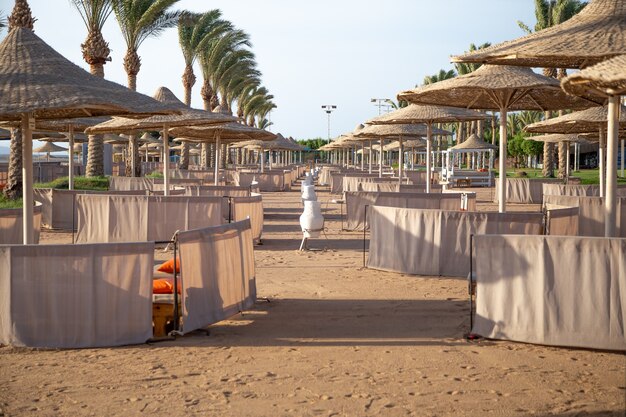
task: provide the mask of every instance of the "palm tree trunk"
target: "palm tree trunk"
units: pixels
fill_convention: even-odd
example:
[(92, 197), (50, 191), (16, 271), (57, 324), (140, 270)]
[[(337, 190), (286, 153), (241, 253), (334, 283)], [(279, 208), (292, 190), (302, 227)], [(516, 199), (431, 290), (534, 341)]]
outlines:
[[(191, 95), (193, 86), (196, 82), (196, 78), (191, 65), (186, 65), (182, 78), (184, 89), (184, 101), (187, 106), (190, 106), (191, 102)], [(180, 159), (179, 164), (179, 168), (184, 170), (188, 169), (190, 156), (189, 153), (189, 146), (188, 142), (184, 141), (182, 143)]]
[(206, 143), (202, 143), (201, 148), (201, 159), (200, 164), (202, 169), (208, 169), (209, 167), (208, 160), (209, 162), (209, 144), (205, 142)]
[(88, 154), (87, 165), (85, 171), (85, 175), (88, 177), (95, 177), (104, 175), (104, 167), (103, 161), (104, 157), (103, 146), (103, 135), (90, 135), (88, 141)]
[(15, 200), (22, 197), (22, 134), (21, 129), (11, 129), (10, 154), (8, 170), (8, 180), (4, 192), (5, 197), (10, 200)]
[(137, 75), (140, 69), (141, 63), (140, 58), (136, 50), (128, 49), (126, 54), (124, 58), (124, 67), (127, 74), (128, 84), (128, 88), (132, 90), (132, 91), (136, 91), (136, 85)]

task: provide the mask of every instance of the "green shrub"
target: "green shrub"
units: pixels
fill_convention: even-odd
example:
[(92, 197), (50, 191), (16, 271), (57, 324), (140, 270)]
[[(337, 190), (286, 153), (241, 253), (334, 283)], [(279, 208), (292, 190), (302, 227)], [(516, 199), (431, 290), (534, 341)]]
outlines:
[[(79, 190), (90, 190), (105, 191), (109, 189), (109, 179), (106, 177), (85, 177), (79, 176), (74, 178), (74, 189)], [(61, 177), (47, 183), (38, 183), (34, 184), (35, 188), (69, 189), (69, 177)]]

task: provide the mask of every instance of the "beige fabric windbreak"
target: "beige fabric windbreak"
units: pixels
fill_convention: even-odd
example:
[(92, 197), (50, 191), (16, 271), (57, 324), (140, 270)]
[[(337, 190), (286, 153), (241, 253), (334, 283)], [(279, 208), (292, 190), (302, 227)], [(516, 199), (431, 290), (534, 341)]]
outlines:
[[(344, 182), (343, 178), (347, 176), (355, 178), (378, 178), (378, 174), (372, 174), (360, 172), (332, 172), (330, 175), (331, 180), (330, 183), (330, 188), (331, 194), (341, 194), (345, 191), (343, 187)], [(352, 191), (356, 191), (356, 187), (355, 189)]]
[[(593, 196), (595, 197), (600, 196), (600, 189), (599, 185), (576, 185), (554, 184), (543, 184), (543, 195), (579, 196)], [(626, 197), (626, 186), (622, 185), (618, 185), (616, 191), (616, 196)]]
[(257, 173), (238, 172), (234, 175), (237, 186), (249, 187), (253, 181), (257, 181), (260, 191), (267, 192), (286, 191), (290, 190), (289, 178), (286, 178), (286, 174), (282, 172), (272, 171), (273, 172)]
[(78, 190), (69, 190), (51, 189), (34, 189), (35, 194), (34, 199), (42, 203), (42, 224), (54, 229), (71, 230), (76, 225), (77, 213), (75, 202), (75, 196), (81, 194), (112, 195), (145, 195), (145, 191), (140, 190), (132, 191), (100, 191)]
[(578, 236), (579, 232), (578, 228), (579, 224), (579, 207), (566, 207), (551, 205), (544, 206), (546, 213), (546, 234), (549, 235), (574, 236)]
[[(579, 207), (578, 235), (582, 236), (592, 236), (601, 237), (605, 235), (604, 226), (604, 198), (599, 197), (567, 196), (544, 195), (544, 207), (558, 206), (565, 207)], [(626, 197), (617, 197), (617, 217), (616, 221), (617, 237), (626, 237)]]
[(182, 287), (181, 302), (183, 317), (183, 332), (187, 333), (197, 329), (203, 328), (250, 308), (256, 300), (256, 289), (254, 257), (250, 224), (248, 220), (220, 226), (180, 232), (178, 236), (181, 264)]
[[(559, 179), (537, 179), (515, 178), (511, 178), (506, 180), (506, 194), (508, 203), (538, 204), (542, 204), (543, 184), (556, 183), (560, 183), (563, 181)], [(497, 202), (499, 191), (499, 183), (497, 180), (494, 197), (494, 202)]]
[[(348, 176), (344, 176), (342, 182), (342, 192), (356, 191), (360, 191), (359, 186), (363, 184), (369, 183), (376, 184), (392, 184), (397, 186), (399, 183), (399, 179), (390, 177), (381, 178), (377, 177), (370, 177)], [(407, 183), (406, 179), (403, 183)]]
[(80, 348), (114, 346), (143, 343), (152, 337), (152, 280), (154, 252), (154, 242), (84, 245), (28, 245), (0, 246), (0, 343), (10, 345), (49, 348)]
[(77, 195), (76, 199), (78, 214), (76, 243), (165, 241), (170, 239), (175, 232), (223, 224), (222, 203), (222, 197), (150, 196)]
[(152, 179), (143, 177), (128, 177), (110, 176), (109, 179), (109, 190), (120, 191), (127, 191), (131, 190), (135, 191), (140, 190), (147, 191), (153, 189), (153, 183)]
[(488, 338), (558, 346), (566, 346), (626, 351), (626, 239), (548, 236), (475, 236), (476, 313), (472, 332)]
[[(23, 237), (23, 208), (17, 208), (15, 209), (0, 209), (0, 244), (22, 244), (24, 240)], [(42, 218), (42, 205), (40, 202), (36, 202), (33, 211), (33, 225), (34, 231), (33, 238), (35, 244), (39, 243), (41, 222)]]
[[(475, 211), (476, 207), (476, 193), (439, 193), (435, 194), (431, 193), (391, 192), (387, 193), (381, 192), (345, 192), (346, 212), (346, 230), (361, 230), (369, 228), (369, 222), (367, 218), (369, 215), (369, 208), (375, 205), (380, 206), (423, 209), (437, 209), (455, 211), (461, 210), (461, 198), (462, 194), (466, 194), (468, 198), (468, 211)], [(365, 213), (365, 206), (369, 206), (367, 216)]]
[(543, 215), (539, 213), (507, 213), (461, 212), (435, 210), (413, 209), (373, 206), (368, 211), (371, 228), (368, 267), (371, 268), (417, 275), (466, 277), (469, 271), (470, 236), (481, 234), (543, 234)]
[(222, 212), (225, 219), (229, 219), (229, 199), (226, 197), (247, 197), (251, 195), (250, 187), (230, 186), (218, 186), (204, 185), (202, 186), (189, 186), (185, 187), (185, 195), (192, 196), (203, 196), (222, 197)]
[(330, 185), (331, 181), (331, 173), (337, 173), (341, 170), (339, 168), (331, 167), (322, 167), (322, 168), (319, 173), (318, 182), (319, 185)]
[(352, 191), (377, 192), (399, 192), (400, 184), (396, 181), (376, 182), (357, 182), (357, 189)]
[(251, 233), (254, 243), (257, 244), (261, 243), (263, 229), (264, 217), (262, 195), (254, 193), (249, 197), (235, 197), (231, 198), (231, 216), (233, 221), (242, 221), (249, 218), (251, 225)]

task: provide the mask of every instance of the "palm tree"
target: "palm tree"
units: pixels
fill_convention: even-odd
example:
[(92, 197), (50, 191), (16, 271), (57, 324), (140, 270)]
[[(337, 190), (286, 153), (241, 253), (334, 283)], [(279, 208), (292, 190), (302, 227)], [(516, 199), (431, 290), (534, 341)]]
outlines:
[(7, 26), (7, 22), (5, 17), (2, 10), (1, 12), (0, 10), (0, 30), (4, 29)]
[[(182, 81), (184, 89), (184, 101), (189, 107), (191, 103), (191, 92), (196, 79), (193, 69), (193, 65), (197, 58), (199, 53), (204, 50), (206, 43), (220, 34), (230, 24), (222, 19), (220, 10), (212, 10), (203, 14), (187, 12), (182, 12), (178, 24), (179, 43), (182, 51), (185, 64), (185, 69), (182, 77)], [(189, 146), (187, 142), (184, 142), (181, 150), (180, 169), (187, 169), (189, 162)]]
[[(458, 75), (464, 75), (472, 72), (476, 70), (483, 65), (479, 63), (456, 63), (455, 66)], [(472, 52), (489, 47), (492, 43), (487, 42), (477, 46), (473, 43), (470, 44), (469, 51), (465, 52)]]
[[(586, 4), (579, 0), (535, 0), (535, 15), (537, 21), (534, 28), (536, 32), (564, 22), (574, 16), (584, 8)], [(551, 143), (544, 143), (543, 164), (543, 171), (542, 173), (544, 177), (554, 177), (554, 150)], [(545, 76), (557, 78), (558, 74), (556, 68), (544, 68), (543, 73)], [(524, 32), (531, 33), (532, 31), (529, 26), (520, 21), (516, 22)], [(550, 113), (546, 111), (545, 116), (546, 119), (550, 118)], [(559, 155), (559, 160), (566, 158), (563, 156)]]
[(423, 81), (423, 85), (433, 84), (433, 83), (456, 77), (456, 74), (454, 70), (449, 70), (447, 71), (443, 69), (442, 68), (439, 72), (433, 75), (429, 76), (425, 76), (424, 80)]
[[(4, 189), (4, 194), (7, 199), (14, 200), (22, 198), (22, 132), (20, 128), (11, 129), (10, 151), (7, 183)], [(16, 0), (12, 13), (7, 18), (9, 32), (13, 29), (18, 27), (27, 28), (33, 31), (35, 20), (32, 15), (31, 10), (26, 0)]]
[[(136, 85), (137, 75), (140, 69), (141, 62), (138, 52), (140, 45), (149, 37), (160, 35), (166, 29), (176, 26), (180, 15), (178, 11), (173, 12), (168, 10), (179, 0), (110, 0), (128, 50), (124, 59), (124, 68), (127, 74), (129, 89), (136, 91)], [(135, 176), (140, 175), (141, 171), (138, 159), (137, 140), (136, 135), (131, 135), (129, 142), (129, 156), (130, 160), (126, 162), (126, 171), (127, 175)], [(131, 173), (133, 164), (136, 171)]]
[[(111, 60), (110, 56), (110, 49), (107, 43), (102, 36), (102, 29), (105, 23), (112, 11), (111, 0), (71, 0), (71, 2), (78, 11), (88, 31), (87, 38), (81, 47), (84, 60), (90, 65), (90, 74), (104, 78), (104, 66), (106, 62)], [(90, 135), (88, 142), (88, 158), (85, 175), (89, 177), (104, 175), (104, 169), (103, 140), (102, 135)]]

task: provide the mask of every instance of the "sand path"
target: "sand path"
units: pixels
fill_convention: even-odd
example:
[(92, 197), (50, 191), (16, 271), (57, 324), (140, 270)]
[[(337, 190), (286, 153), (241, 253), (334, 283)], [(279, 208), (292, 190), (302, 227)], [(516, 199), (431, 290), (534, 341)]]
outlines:
[[(338, 205), (330, 203), (327, 191), (318, 191), (326, 218), (327, 236), (311, 241), (310, 247), (324, 250), (298, 253), (301, 235), (297, 221), (302, 209), (298, 192), (264, 194), (265, 218), (264, 244), (255, 248), (258, 296), (270, 298), (270, 302), (260, 301), (253, 310), (212, 327), (210, 337), (198, 332), (169, 342), (119, 348), (49, 351), (0, 347), (0, 406), (4, 415), (61, 416), (103, 415), (336, 416), (456, 416), (483, 415), (506, 416), (553, 415), (562, 417), (624, 415), (626, 390), (626, 358), (620, 354), (489, 341), (467, 342), (462, 337), (469, 327), (466, 281), (453, 278), (407, 276), (362, 268), (362, 233), (340, 232)], [(72, 241), (68, 233), (44, 233), (42, 243)], [(488, 192), (480, 191), (479, 209), (493, 209)], [(511, 210), (532, 210), (538, 207), (512, 206)], [(163, 260), (170, 254), (158, 253)]]

